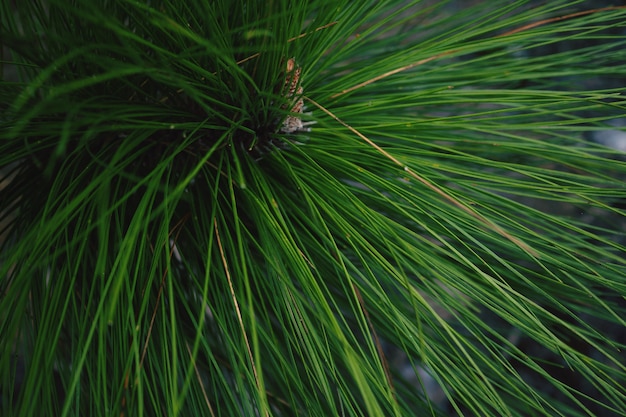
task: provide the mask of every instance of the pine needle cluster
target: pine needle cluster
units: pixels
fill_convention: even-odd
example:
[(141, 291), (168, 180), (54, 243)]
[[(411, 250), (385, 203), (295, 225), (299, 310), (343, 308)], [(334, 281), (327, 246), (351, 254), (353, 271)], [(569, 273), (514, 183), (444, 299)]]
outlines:
[(316, 0), (310, 1), (33, 0), (1, 3), (2, 79), (0, 83), (0, 414), (8, 416), (419, 416), (426, 415), (525, 416), (626, 415), (626, 301), (626, 164), (623, 152), (587, 140), (614, 127), (625, 112), (626, 6), (592, 6), (586, 1), (492, 1), (469, 6), (469, 2)]

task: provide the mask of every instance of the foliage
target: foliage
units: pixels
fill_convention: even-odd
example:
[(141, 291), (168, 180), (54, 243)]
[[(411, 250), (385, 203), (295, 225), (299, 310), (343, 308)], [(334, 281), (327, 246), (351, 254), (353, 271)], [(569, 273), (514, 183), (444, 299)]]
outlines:
[[(2, 4), (2, 41), (10, 56), (0, 86), (1, 247), (0, 258), (0, 379), (3, 415), (407, 416), (418, 415), (626, 415), (626, 365), (623, 355), (626, 271), (624, 231), (626, 163), (619, 152), (585, 141), (581, 133), (604, 130), (608, 121), (624, 114), (625, 7), (591, 8), (587, 2), (553, 1), (540, 7), (527, 1), (495, 1), (455, 10), (444, 2), (366, 1), (106, 1), (35, 0)], [(312, 129), (284, 130), (285, 120), (301, 121)], [(446, 400), (435, 401), (428, 386), (434, 379)], [(595, 86), (598, 79), (618, 87)]]

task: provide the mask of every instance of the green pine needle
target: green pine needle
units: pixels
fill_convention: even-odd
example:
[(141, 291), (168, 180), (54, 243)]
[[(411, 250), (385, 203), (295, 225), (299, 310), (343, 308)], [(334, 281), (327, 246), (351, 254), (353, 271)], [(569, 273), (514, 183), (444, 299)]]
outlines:
[(0, 414), (8, 416), (410, 416), (433, 415), (519, 416), (626, 415), (626, 364), (623, 353), (626, 305), (626, 160), (622, 151), (587, 140), (609, 130), (624, 130), (615, 123), (624, 117), (626, 7), (557, 0), (538, 6), (532, 1), (495, 1), (460, 7), (463, 2), (405, 1), (103, 1), (35, 0), (0, 4), (0, 40), (5, 51), (0, 74)]

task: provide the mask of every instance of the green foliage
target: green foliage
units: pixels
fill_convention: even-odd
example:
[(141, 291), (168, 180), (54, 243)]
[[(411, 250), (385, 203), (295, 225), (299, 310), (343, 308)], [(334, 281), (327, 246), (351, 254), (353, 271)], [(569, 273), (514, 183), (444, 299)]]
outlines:
[[(626, 167), (622, 153), (584, 140), (582, 133), (606, 129), (607, 121), (624, 115), (626, 7), (594, 9), (587, 2), (553, 1), (539, 7), (527, 1), (494, 1), (456, 10), (446, 2), (364, 1), (106, 1), (34, 0), (1, 3), (1, 40), (7, 50), (0, 90), (0, 295), (0, 387), (2, 415), (47, 416), (211, 416), (626, 415), (625, 311), (626, 275), (625, 219)], [(285, 131), (287, 118), (312, 124), (311, 130)], [(428, 385), (434, 380), (446, 398), (436, 401)], [(293, 105), (301, 99), (307, 108), (303, 114)]]

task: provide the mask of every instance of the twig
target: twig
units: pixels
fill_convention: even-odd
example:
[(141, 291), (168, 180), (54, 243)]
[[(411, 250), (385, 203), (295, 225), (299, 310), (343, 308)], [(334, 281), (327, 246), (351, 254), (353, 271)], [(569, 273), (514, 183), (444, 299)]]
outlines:
[(344, 90), (331, 96), (331, 98), (335, 98), (378, 81), (379, 80), (415, 67), (459, 51), (458, 49), (446, 51), (421, 60), (387, 72), (356, 85), (350, 88)]
[(361, 293), (357, 287), (353, 284), (351, 284), (352, 288), (356, 295), (367, 322), (379, 356), (382, 363), (385, 374), (386, 379), (395, 400), (395, 390), (389, 369), (389, 366), (382, 348), (381, 344), (374, 327), (370, 319), (368, 311), (365, 306), (365, 302), (364, 301)]
[[(208, 408), (211, 415), (211, 416), (215, 417), (215, 414), (212, 407), (204, 386), (204, 383), (201, 376), (195, 361), (194, 362), (194, 367), (195, 373), (199, 383), (203, 396)], [(186, 346), (191, 359), (192, 361), (193, 359), (193, 355), (191, 350), (188, 344), (186, 342)]]
[(547, 19), (525, 25), (516, 29), (503, 33), (495, 37), (503, 37), (507, 36), (549, 23), (555, 22), (586, 15), (606, 11), (613, 10), (626, 9), (626, 6), (611, 6), (609, 7), (599, 8), (597, 9), (587, 10)]
[[(259, 390), (261, 389), (260, 382), (252, 353), (243, 321), (237, 298), (234, 289), (228, 265), (220, 238), (218, 227), (216, 218), (214, 221), (214, 226), (216, 239), (220, 253), (230, 290), (232, 299), (234, 304), (238, 319), (246, 346), (254, 376)], [(266, 416), (269, 417), (269, 411), (266, 409)]]
[[(312, 31), (303, 33), (294, 37), (288, 39), (287, 42), (289, 43), (293, 42), (293, 41), (304, 37), (315, 32), (325, 29), (334, 25), (338, 23), (338, 21), (335, 21), (322, 26), (321, 26), (317, 28)], [(258, 57), (261, 53), (259, 52), (245, 58), (241, 60), (236, 62), (237, 66), (252, 59)], [(213, 75), (217, 74), (218, 73), (213, 73)]]
[(288, 39), (288, 43), (293, 41), (301, 38), (318, 31), (325, 29), (334, 25), (338, 23), (338, 21), (335, 21), (319, 27), (310, 32), (306, 32), (297, 36)]
[[(344, 90), (331, 96), (331, 98), (335, 98), (355, 90), (363, 87), (387, 77), (410, 69), (448, 55), (462, 51), (459, 49), (453, 49), (432, 56), (385, 73), (363, 82), (352, 87)], [(600, 12), (612, 10), (626, 9), (626, 6), (613, 6), (609, 7), (587, 10), (566, 15), (543, 20), (525, 25), (521, 27), (499, 35), (496, 38), (507, 36), (549, 23), (565, 20), (572, 18)]]
[[(139, 369), (142, 368), (151, 334), (154, 324), (159, 305), (159, 303), (162, 293), (164, 287), (165, 279), (167, 275), (167, 268), (163, 274), (157, 295), (157, 298), (155, 303), (155, 307), (152, 314), (146, 337), (139, 364)], [(188, 219), (189, 215), (185, 215), (172, 229), (168, 235), (168, 243), (170, 238), (170, 237), (174, 232), (174, 230), (177, 230), (174, 242), (176, 242), (181, 231), (181, 227), (184, 222)], [(174, 252), (173, 249), (170, 254), (170, 258), (173, 256)], [(171, 246), (175, 248), (175, 243)], [(151, 249), (154, 251), (154, 248)]]
[[(303, 33), (287, 40), (288, 43), (293, 42), (293, 41), (304, 37), (317, 31), (325, 29), (334, 25), (338, 23), (338, 21), (335, 21), (324, 25), (317, 28), (312, 31)], [(236, 62), (236, 65), (240, 65), (248, 61), (258, 57), (262, 54), (258, 52), (254, 54), (240, 60)], [(168, 100), (167, 95), (158, 102), (162, 103)], [(177, 94), (181, 94), (184, 90), (182, 88), (176, 91)], [(129, 101), (136, 96), (134, 92)], [(216, 75), (218, 73), (213, 71), (212, 75)], [(202, 76), (201, 81), (206, 80)], [(142, 85), (147, 81), (146, 79)]]
[(526, 252), (538, 259), (539, 254), (525, 243), (507, 232), (499, 226), (470, 207), (452, 196), (426, 179), (417, 174), (408, 166), (400, 161), (357, 130), (340, 119), (330, 111), (313, 100), (305, 96), (304, 98), (351, 131), (395, 164), (401, 167), (409, 175), (456, 206), (482, 223), (488, 229), (494, 231), (512, 242)]

